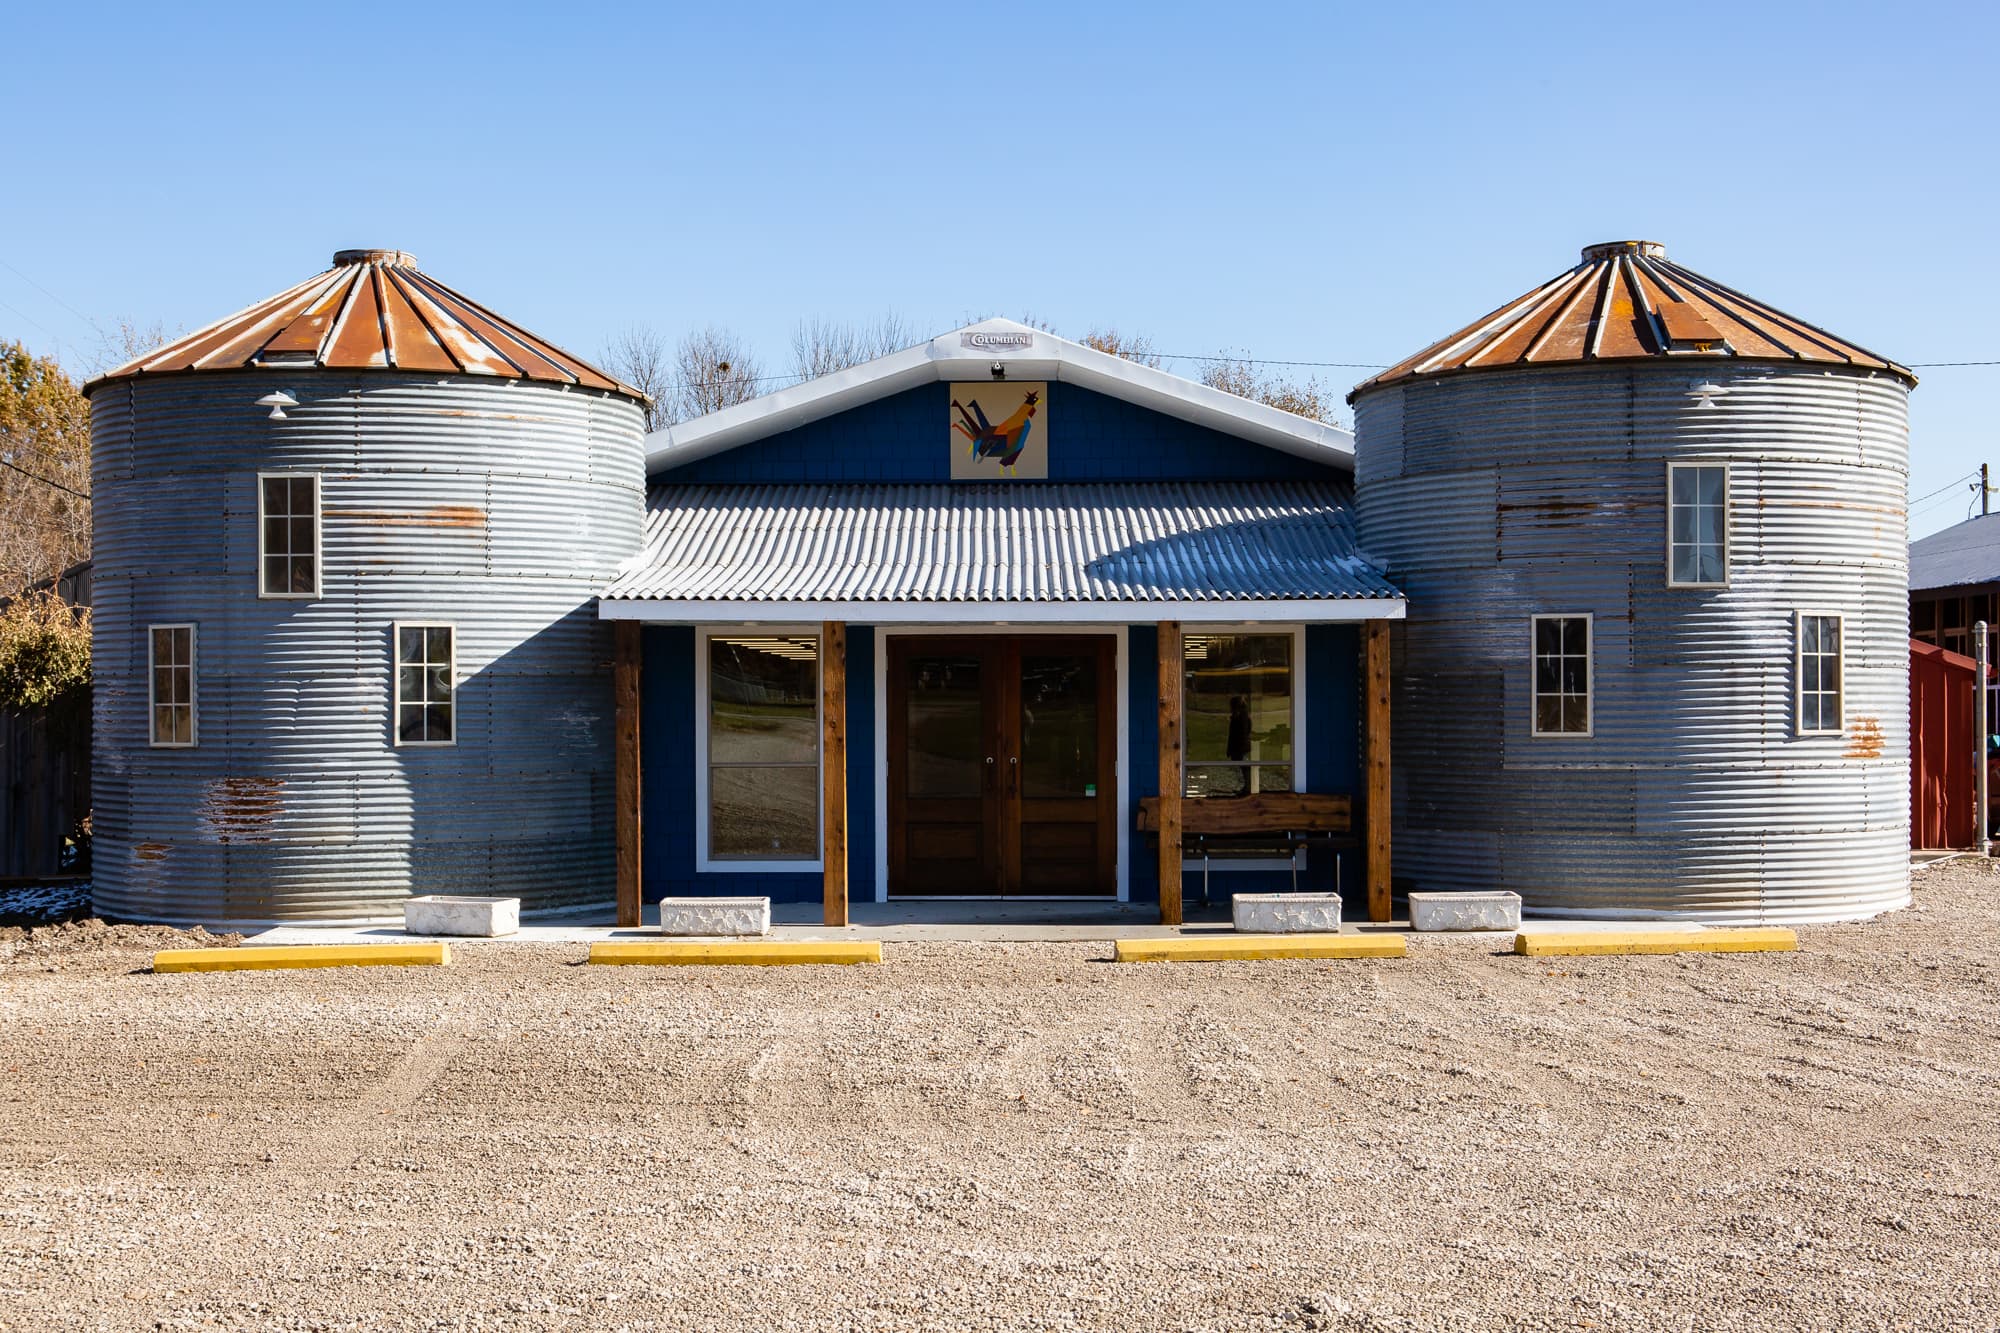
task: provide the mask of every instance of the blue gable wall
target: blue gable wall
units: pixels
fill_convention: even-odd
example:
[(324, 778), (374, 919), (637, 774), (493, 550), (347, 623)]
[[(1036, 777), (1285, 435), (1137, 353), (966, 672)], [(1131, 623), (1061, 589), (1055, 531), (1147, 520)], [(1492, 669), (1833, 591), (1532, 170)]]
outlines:
[[(657, 483), (937, 482), (950, 481), (950, 383), (937, 383), (914, 388), (654, 476)], [(1324, 478), (1327, 467), (1071, 384), (1048, 385), (1049, 481), (1152, 480), (1267, 480)]]

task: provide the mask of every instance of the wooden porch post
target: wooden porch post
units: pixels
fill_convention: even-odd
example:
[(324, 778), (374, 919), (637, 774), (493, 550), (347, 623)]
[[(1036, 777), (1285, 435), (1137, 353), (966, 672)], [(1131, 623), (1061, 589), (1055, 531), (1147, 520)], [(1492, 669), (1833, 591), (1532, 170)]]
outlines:
[(1166, 621), (1158, 624), (1158, 870), (1161, 924), (1182, 925), (1182, 800), (1183, 786), (1182, 753), (1183, 635), (1179, 621)]
[(829, 926), (846, 926), (849, 920), (847, 758), (845, 622), (824, 622), (821, 628), (820, 651), (821, 664), (822, 782), (824, 797), (822, 846), (824, 923)]
[(1391, 915), (1391, 826), (1390, 709), (1391, 695), (1389, 621), (1368, 620), (1364, 630), (1364, 689), (1365, 855), (1369, 919), (1375, 922), (1387, 922)]
[(635, 620), (614, 621), (614, 660), (613, 671), (615, 778), (615, 844), (616, 924), (621, 927), (639, 927), (642, 913), (640, 711), (639, 692), (642, 658), (641, 624)]

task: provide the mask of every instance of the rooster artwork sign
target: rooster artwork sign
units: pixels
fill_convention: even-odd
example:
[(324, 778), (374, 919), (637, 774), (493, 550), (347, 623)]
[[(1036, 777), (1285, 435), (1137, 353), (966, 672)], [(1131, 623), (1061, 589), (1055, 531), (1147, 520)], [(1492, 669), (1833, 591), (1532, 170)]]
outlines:
[(951, 385), (951, 477), (955, 480), (1045, 479), (1048, 475), (1047, 383), (955, 383)]

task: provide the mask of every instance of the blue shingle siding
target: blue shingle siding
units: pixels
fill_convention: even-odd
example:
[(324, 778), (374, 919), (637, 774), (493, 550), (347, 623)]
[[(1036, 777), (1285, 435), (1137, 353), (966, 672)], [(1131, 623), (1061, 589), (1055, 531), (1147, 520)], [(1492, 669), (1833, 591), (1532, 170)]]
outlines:
[[(696, 709), (699, 701), (695, 630), (689, 626), (647, 627), (644, 632), (641, 696), (642, 882), (644, 900), (693, 895), (768, 895), (776, 902), (819, 902), (823, 894), (820, 871), (773, 873), (701, 872), (696, 869), (696, 823), (703, 815), (696, 802)], [(850, 901), (866, 901), (874, 898), (874, 635), (871, 626), (848, 626), (848, 664)]]
[[(654, 482), (780, 484), (831, 482), (942, 482), (950, 480), (950, 383), (935, 383), (910, 389), (794, 429), (653, 475)], [(1077, 386), (1057, 383), (1048, 389), (1049, 481), (1144, 480), (1300, 480), (1326, 477), (1328, 467)]]

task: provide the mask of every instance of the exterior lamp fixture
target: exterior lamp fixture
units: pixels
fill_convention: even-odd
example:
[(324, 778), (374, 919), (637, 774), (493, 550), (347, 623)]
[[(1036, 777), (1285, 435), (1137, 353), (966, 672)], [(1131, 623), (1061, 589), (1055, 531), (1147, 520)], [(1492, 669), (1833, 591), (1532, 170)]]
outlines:
[(1004, 363), (996, 360), (990, 364), (990, 375), (996, 381), (1004, 380), (1006, 376), (1006, 368)]
[(1721, 385), (1709, 380), (1702, 380), (1691, 384), (1687, 392), (1690, 397), (1698, 400), (1698, 405), (1704, 407), (1714, 407), (1716, 397), (1725, 395), (1728, 391)]
[(272, 392), (257, 400), (257, 406), (270, 406), (269, 420), (284, 420), (288, 418), (284, 408), (298, 405), (298, 400), (287, 392), (281, 390)]

